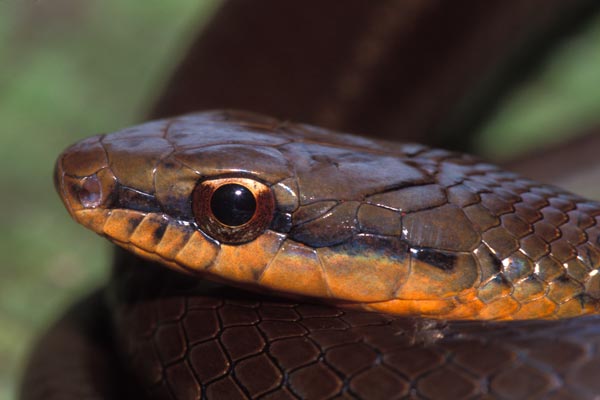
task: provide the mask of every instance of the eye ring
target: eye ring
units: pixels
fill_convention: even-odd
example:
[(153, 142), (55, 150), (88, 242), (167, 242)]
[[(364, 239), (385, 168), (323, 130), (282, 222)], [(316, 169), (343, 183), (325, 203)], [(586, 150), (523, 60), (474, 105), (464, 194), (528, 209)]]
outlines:
[(248, 178), (231, 177), (227, 178), (212, 179), (201, 181), (197, 184), (192, 195), (192, 208), (196, 223), (201, 230), (218, 241), (230, 244), (238, 244), (250, 241), (260, 235), (270, 224), (273, 217), (274, 207), (274, 197), (269, 187), (258, 181)]

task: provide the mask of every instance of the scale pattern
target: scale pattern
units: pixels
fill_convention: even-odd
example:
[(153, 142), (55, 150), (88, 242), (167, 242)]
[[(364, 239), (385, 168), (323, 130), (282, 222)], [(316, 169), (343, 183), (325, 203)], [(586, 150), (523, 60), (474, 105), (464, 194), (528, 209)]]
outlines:
[[(111, 134), (89, 138), (66, 150), (57, 163), (57, 186), (67, 207), (77, 221), (133, 252), (181, 271), (243, 287), (352, 303), (376, 311), (450, 319), (552, 319), (597, 313), (600, 299), (600, 205), (563, 190), (520, 177), (467, 155), (411, 144), (390, 143), (335, 133), (311, 126), (287, 123), (263, 116), (239, 112), (207, 112), (152, 122)], [(193, 216), (190, 198), (198, 181), (224, 176), (253, 176), (270, 187), (276, 202), (271, 228), (247, 243), (228, 245), (199, 230)]]
[[(595, 376), (600, 369), (597, 315), (600, 298), (600, 205), (560, 189), (531, 181), (466, 155), (416, 145), (381, 142), (240, 112), (211, 112), (152, 122), (115, 133), (88, 138), (66, 150), (57, 163), (56, 185), (69, 212), (79, 222), (136, 255), (122, 256), (109, 290), (115, 344), (134, 379), (152, 398), (179, 399), (262, 398), (419, 398), (423, 399), (484, 398), (595, 398), (600, 392)], [(234, 245), (223, 243), (197, 228), (192, 210), (192, 194), (198, 182), (225, 176), (253, 176), (272, 190), (276, 205), (271, 226), (252, 241)], [(197, 276), (226, 282), (261, 293), (252, 295), (231, 289), (207, 287)], [(293, 301), (262, 297), (272, 292), (298, 299)], [(315, 297), (330, 302), (330, 306), (309, 304)], [(196, 276), (189, 277), (167, 270), (164, 266)], [(361, 306), (374, 312), (356, 311), (348, 306)], [(556, 321), (530, 321), (542, 318)]]
[[(431, 399), (486, 398), (509, 399), (520, 398), (593, 399), (600, 391), (597, 375), (600, 365), (598, 315), (561, 321), (467, 322), (450, 322), (414, 319), (261, 297), (220, 287), (208, 287), (147, 265), (138, 265), (119, 272), (115, 282), (118, 306), (115, 315), (116, 332), (130, 368), (152, 399), (326, 399), (385, 399), (400, 398)], [(161, 284), (150, 281), (148, 267)]]

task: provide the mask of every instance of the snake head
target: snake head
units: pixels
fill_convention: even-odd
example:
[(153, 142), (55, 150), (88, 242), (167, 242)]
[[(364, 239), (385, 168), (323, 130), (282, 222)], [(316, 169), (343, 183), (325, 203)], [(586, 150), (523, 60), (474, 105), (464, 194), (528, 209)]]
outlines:
[[(68, 148), (57, 161), (54, 183), (67, 209), (76, 221), (140, 256), (185, 273), (254, 290), (265, 290), (293, 297), (307, 297), (394, 313), (442, 318), (548, 318), (562, 314), (573, 315), (595, 311), (600, 289), (597, 273), (600, 262), (596, 216), (600, 214), (598, 205), (561, 190), (532, 182), (466, 155), (409, 144), (399, 144), (334, 133), (308, 125), (291, 124), (249, 113), (217, 111), (150, 122), (112, 134), (90, 137)], [(533, 226), (547, 214), (555, 225), (544, 232)]]

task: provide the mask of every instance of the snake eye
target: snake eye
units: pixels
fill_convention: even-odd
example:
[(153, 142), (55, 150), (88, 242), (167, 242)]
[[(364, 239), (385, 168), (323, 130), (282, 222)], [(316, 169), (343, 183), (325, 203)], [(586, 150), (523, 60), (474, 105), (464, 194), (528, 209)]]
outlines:
[(215, 239), (225, 243), (234, 244), (248, 242), (262, 233), (269, 225), (273, 216), (274, 204), (274, 199), (270, 189), (262, 183), (248, 178), (224, 178), (201, 181), (196, 187), (193, 193), (193, 211), (196, 222), (201, 229)]
[(253, 193), (247, 187), (234, 183), (229, 184), (225, 184), (216, 189), (212, 195), (210, 202), (211, 211), (215, 218), (221, 223), (225, 225), (234, 227), (243, 225), (251, 220), (256, 211), (256, 200)]

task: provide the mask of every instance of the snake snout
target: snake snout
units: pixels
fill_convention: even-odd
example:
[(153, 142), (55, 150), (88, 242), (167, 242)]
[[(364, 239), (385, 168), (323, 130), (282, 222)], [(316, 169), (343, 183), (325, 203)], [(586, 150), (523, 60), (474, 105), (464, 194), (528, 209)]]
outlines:
[(108, 167), (106, 156), (101, 146), (99, 137), (94, 137), (80, 142), (69, 148), (59, 157), (56, 163), (54, 173), (54, 183), (57, 191), (70, 214), (77, 220), (76, 212), (84, 210), (106, 208), (111, 204), (116, 182), (116, 178)]

